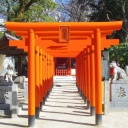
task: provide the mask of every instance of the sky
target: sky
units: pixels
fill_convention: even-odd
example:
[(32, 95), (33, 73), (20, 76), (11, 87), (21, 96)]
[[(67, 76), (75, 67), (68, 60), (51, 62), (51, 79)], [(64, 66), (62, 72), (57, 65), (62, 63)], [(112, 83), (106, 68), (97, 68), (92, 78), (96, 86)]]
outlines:
[(1, 14), (0, 15), (0, 21), (2, 19), (6, 20), (7, 18), (7, 17)]

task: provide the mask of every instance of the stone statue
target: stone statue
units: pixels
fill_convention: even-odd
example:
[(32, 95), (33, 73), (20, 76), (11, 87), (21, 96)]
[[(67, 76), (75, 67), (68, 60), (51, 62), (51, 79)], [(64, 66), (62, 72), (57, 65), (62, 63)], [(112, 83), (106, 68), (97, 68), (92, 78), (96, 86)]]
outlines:
[(12, 61), (12, 58), (11, 57), (7, 57), (4, 55), (0, 54), (0, 79), (1, 77), (0, 81), (1, 83), (5, 81), (8, 82), (10, 81), (13, 82), (12, 77), (12, 76), (16, 76), (16, 72), (14, 70), (14, 65)]
[(110, 73), (112, 77), (112, 81), (121, 80), (126, 80), (127, 78), (125, 71), (121, 68), (119, 67), (115, 61), (112, 61), (109, 66), (110, 66)]

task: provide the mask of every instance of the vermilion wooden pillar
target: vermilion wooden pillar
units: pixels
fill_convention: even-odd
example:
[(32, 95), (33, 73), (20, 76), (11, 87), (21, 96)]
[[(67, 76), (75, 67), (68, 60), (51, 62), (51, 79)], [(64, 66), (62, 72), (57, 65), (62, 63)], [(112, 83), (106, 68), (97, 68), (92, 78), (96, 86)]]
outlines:
[(95, 65), (94, 54), (94, 45), (90, 46), (90, 68), (91, 66), (90, 70), (91, 74), (90, 72), (90, 84), (91, 96), (91, 100), (90, 98), (91, 102), (90, 105), (91, 115), (95, 115), (95, 69), (94, 65), (95, 67), (94, 63)]
[(71, 57), (67, 60), (69, 60), (69, 67), (67, 68), (70, 68), (70, 76), (71, 74), (71, 62), (72, 64), (71, 60), (72, 62)]
[(56, 68), (55, 67), (55, 58), (53, 56), (53, 76), (57, 75), (55, 73)]
[(43, 92), (42, 87), (42, 48), (40, 48), (39, 51), (40, 51), (39, 56), (39, 75), (40, 89), (40, 109), (42, 109), (42, 96)]
[(82, 95), (80, 96), (83, 96), (83, 89), (82, 91), (83, 87), (83, 63), (82, 52), (81, 53), (81, 93)]
[(77, 81), (77, 86), (79, 91), (78, 83), (79, 85), (79, 75), (78, 77), (79, 73), (78, 67), (79, 65), (78, 61), (78, 57), (77, 55), (76, 64), (76, 69)]
[(80, 85), (79, 83), (80, 89), (80, 94), (82, 94), (82, 51), (80, 54)]
[(48, 77), (47, 90), (47, 97), (49, 93), (49, 88), (50, 84), (49, 86), (50, 82), (50, 73), (49, 64), (49, 60), (50, 58), (48, 53), (47, 56), (47, 69)]
[(45, 92), (45, 96), (47, 96), (47, 92), (48, 84), (48, 54), (46, 52), (45, 56), (46, 54), (45, 62), (46, 60), (46, 65), (45, 63), (46, 68), (45, 69), (46, 77), (45, 88), (46, 86)]
[(80, 55), (79, 53), (78, 57), (77, 61), (78, 60), (77, 64), (78, 64), (77, 68), (78, 74), (78, 84), (77, 82), (78, 86), (78, 90), (80, 91)]
[(44, 70), (45, 74), (45, 79), (44, 84), (45, 88), (44, 86), (45, 90), (44, 89), (45, 93), (44, 91), (45, 99), (46, 101), (46, 95), (47, 89), (46, 91), (47, 87), (47, 53), (45, 51), (45, 59), (44, 57), (45, 65), (45, 72)]
[(50, 93), (52, 88), (53, 82), (53, 64), (52, 66), (53, 62), (53, 57), (51, 56), (50, 66), (51, 74), (51, 80), (50, 91)]
[(78, 65), (78, 57), (76, 55), (76, 85), (78, 88), (78, 67), (77, 69)]
[(27, 71), (29, 71), (28, 76), (28, 126), (31, 127), (35, 126), (35, 35), (33, 30), (31, 28), (28, 33), (29, 36), (28, 37), (29, 41), (28, 46), (28, 66), (29, 70)]
[(87, 49), (87, 54), (86, 52), (87, 56), (87, 107), (89, 110), (90, 104), (90, 51), (88, 46)]
[(46, 96), (46, 52), (44, 52), (43, 55), (43, 104), (45, 104)]
[(101, 63), (101, 36), (100, 29), (96, 29), (94, 32), (94, 36), (95, 44), (94, 42), (95, 57), (95, 85), (96, 101), (96, 125), (98, 125), (102, 124), (102, 85), (101, 80), (102, 76)]
[(53, 58), (54, 57), (50, 56), (50, 73), (51, 71), (50, 75), (51, 73), (50, 78), (51, 76), (50, 81), (50, 93), (52, 88), (53, 82)]
[(47, 64), (48, 68), (48, 81), (47, 94), (49, 97), (49, 90), (51, 85), (50, 84), (51, 73), (50, 64), (50, 55), (48, 53), (48, 60)]
[(86, 62), (87, 64), (86, 60), (87, 62), (86, 49), (84, 49), (84, 91), (85, 99), (84, 100), (86, 104), (87, 100), (87, 67), (86, 64), (87, 66)]
[(45, 69), (44, 64), (45, 66), (44, 59), (44, 55), (45, 53), (42, 49), (42, 105), (44, 102), (44, 88), (45, 90), (44, 85), (45, 87), (44, 83), (45, 71)]
[(82, 57), (82, 53), (81, 51), (80, 60), (81, 64), (80, 62), (81, 73), (80, 77), (81, 81), (80, 80), (81, 84), (80, 83), (81, 86), (81, 95), (82, 97), (82, 92), (83, 80), (83, 68)]
[(36, 84), (35, 93), (35, 100), (36, 98), (35, 102), (36, 110), (35, 109), (36, 114), (35, 112), (36, 118), (39, 118), (40, 106), (40, 91), (39, 78), (39, 46), (36, 46), (35, 59), (35, 71), (36, 69), (35, 74), (35, 80)]
[(82, 92), (83, 100), (85, 96), (84, 91), (84, 85), (85, 87), (84, 82), (84, 51), (82, 51)]

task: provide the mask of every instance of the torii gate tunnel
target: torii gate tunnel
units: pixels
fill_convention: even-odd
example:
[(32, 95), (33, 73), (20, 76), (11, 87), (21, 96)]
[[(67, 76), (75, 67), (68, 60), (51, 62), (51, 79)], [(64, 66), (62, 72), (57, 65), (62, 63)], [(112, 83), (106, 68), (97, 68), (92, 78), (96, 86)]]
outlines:
[(102, 82), (101, 77), (102, 79), (101, 62), (101, 52), (104, 48), (108, 48), (112, 45), (119, 45), (119, 39), (106, 39), (106, 35), (111, 35), (114, 30), (120, 30), (122, 26), (122, 21), (116, 21), (114, 22), (58, 22), (48, 23), (44, 22), (34, 23), (10, 22), (6, 22), (6, 27), (8, 31), (14, 31), (17, 36), (21, 36), (23, 40), (15, 40), (17, 41), (11, 40), (9, 43), (10, 46), (17, 46), (17, 48), (21, 48), (28, 53), (28, 126), (32, 128), (35, 124), (35, 118), (39, 116), (39, 112), (46, 97), (52, 87), (54, 71), (54, 57), (72, 57), (76, 58), (76, 82), (79, 89), (83, 94), (87, 102), (87, 106), (90, 106), (90, 111), (91, 115), (95, 115), (96, 125), (102, 124)]

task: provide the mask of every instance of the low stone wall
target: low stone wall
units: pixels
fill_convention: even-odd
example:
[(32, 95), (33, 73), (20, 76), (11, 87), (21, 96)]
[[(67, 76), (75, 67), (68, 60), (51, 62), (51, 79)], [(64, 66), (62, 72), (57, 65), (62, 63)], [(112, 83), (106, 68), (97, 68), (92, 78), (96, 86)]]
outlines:
[(17, 116), (17, 95), (18, 89), (16, 84), (12, 84), (14, 85), (8, 85), (10, 86), (4, 85), (0, 85), (0, 116), (6, 116), (13, 117)]
[(128, 110), (128, 83), (124, 82), (125, 83), (121, 82), (116, 82), (118, 83), (114, 83), (110, 85), (111, 89), (111, 98), (110, 107), (113, 108), (119, 108), (117, 109), (123, 108), (127, 108)]

